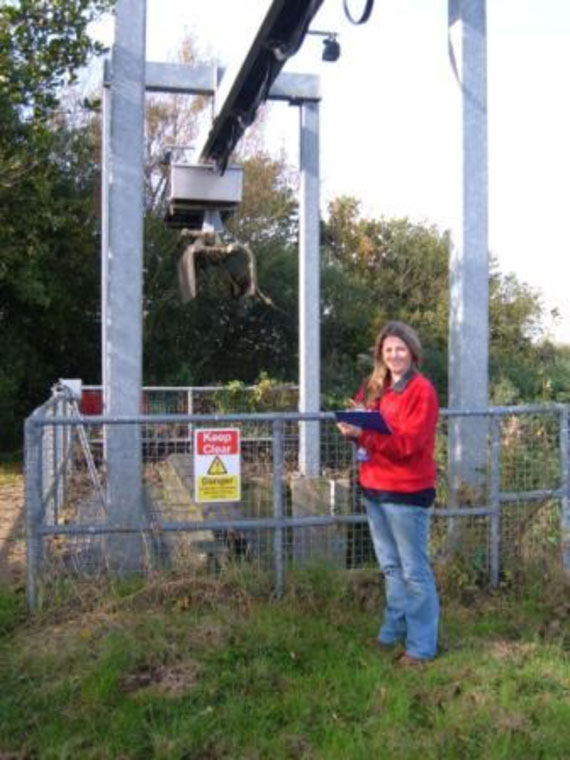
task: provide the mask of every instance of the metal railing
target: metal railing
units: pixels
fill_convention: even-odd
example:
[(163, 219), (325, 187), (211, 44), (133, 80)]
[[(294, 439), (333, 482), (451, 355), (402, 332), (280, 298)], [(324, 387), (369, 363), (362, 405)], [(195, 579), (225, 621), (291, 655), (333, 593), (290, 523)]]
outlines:
[[(37, 606), (39, 585), (61, 576), (78, 577), (117, 571), (146, 572), (164, 566), (211, 573), (236, 558), (272, 571), (277, 594), (283, 591), (287, 568), (320, 557), (338, 567), (353, 568), (374, 560), (355, 472), (353, 446), (338, 434), (333, 413), (301, 414), (294, 412), (235, 414), (152, 414), (126, 418), (79, 415), (71, 400), (58, 394), (28, 417), (25, 428), (28, 605)], [(437, 443), (438, 495), (433, 512), (431, 547), (436, 564), (454, 555), (496, 587), (504, 575), (526, 563), (540, 562), (545, 552), (555, 557), (565, 571), (570, 573), (569, 417), (567, 405), (498, 407), (481, 412), (441, 411)], [(195, 499), (193, 429), (238, 427), (241, 434), (241, 499), (232, 502), (200, 503)], [(111, 426), (139, 426), (142, 440), (141, 498), (133, 506), (129, 520), (115, 518), (106, 485), (107, 466), (102, 442)], [(449, 487), (447, 437), (450, 420), (488, 419), (483, 460), (485, 465), (476, 484)], [(302, 425), (319, 425), (320, 443), (319, 474), (307, 477), (299, 469), (299, 433)], [(127, 541), (135, 552), (128, 565), (122, 564)]]
[[(256, 385), (245, 385), (237, 382), (225, 385), (205, 386), (144, 386), (141, 390), (141, 414), (212, 414), (254, 411), (261, 411), (260, 406), (279, 411), (295, 411), (298, 406), (298, 386), (294, 384), (280, 384), (269, 380), (265, 386), (262, 381)], [(94, 385), (82, 385), (81, 412), (88, 414), (102, 414), (102, 386)]]

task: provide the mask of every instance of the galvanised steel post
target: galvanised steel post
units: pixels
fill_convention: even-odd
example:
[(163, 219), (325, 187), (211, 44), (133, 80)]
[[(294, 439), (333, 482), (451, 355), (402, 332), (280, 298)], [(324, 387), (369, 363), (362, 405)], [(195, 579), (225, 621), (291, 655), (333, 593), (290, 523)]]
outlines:
[[(104, 300), (103, 351), (104, 396), (105, 414), (113, 417), (135, 415), (140, 412), (142, 377), (142, 311), (144, 159), (144, 137), (146, 0), (119, 0), (116, 7), (115, 42), (113, 48), (110, 93), (110, 114), (104, 114), (109, 130), (108, 137), (109, 153), (104, 162), (105, 177), (103, 199), (107, 214), (103, 236), (103, 296)], [(141, 435), (138, 424), (106, 428), (106, 444), (109, 518), (111, 523), (133, 527), (142, 524), (143, 504)], [(137, 570), (140, 566), (142, 545), (139, 536), (109, 539), (109, 566), (120, 571)]]
[[(46, 517), (49, 522), (55, 523), (57, 518), (58, 504), (58, 465), (57, 426), (51, 425), (48, 429), (48, 435), (51, 442), (51, 448), (48, 469), (48, 485), (51, 494), (49, 502), (49, 509), (47, 510)], [(55, 418), (58, 414), (58, 405), (56, 401), (51, 408), (51, 416)]]
[[(41, 448), (41, 460), (42, 464), (41, 481), (41, 494), (43, 514), (47, 520), (51, 520), (50, 509), (50, 504), (52, 500), (53, 493), (51, 476), (52, 474), (51, 470), (53, 462), (52, 455), (53, 433), (54, 429), (52, 425), (42, 427), (42, 432), (41, 439), (42, 443)], [(53, 408), (43, 412), (45, 419), (53, 415)]]
[(501, 522), (500, 481), (500, 449), (501, 419), (496, 416), (491, 419), (491, 472), (490, 495), (490, 505), (492, 512), (489, 518), (490, 524), (489, 536), (490, 540), (490, 578), (492, 587), (497, 588), (499, 584), (500, 564)]
[[(459, 239), (452, 247), (450, 259), (449, 390), (449, 405), (451, 409), (477, 411), (486, 409), (488, 404), (488, 355), (489, 329), (488, 304), (489, 300), (488, 207), (487, 72), (486, 31), (486, 0), (450, 0), (450, 32), (458, 27), (461, 34), (461, 74), (463, 129), (463, 196)], [(466, 488), (473, 494), (481, 494), (484, 485), (486, 454), (487, 421), (485, 417), (450, 420), (449, 449), (449, 472), (450, 490), (456, 497), (460, 488)]]
[[(63, 426), (63, 432), (64, 470), (62, 479), (63, 493), (63, 500), (65, 501), (67, 490), (67, 485), (71, 474), (72, 462), (73, 428), (69, 426)], [(71, 404), (68, 399), (64, 399), (63, 404), (63, 412), (66, 417), (71, 416)]]
[(284, 568), (284, 528), (280, 524), (284, 519), (284, 442), (283, 438), (284, 432), (284, 424), (282, 419), (275, 419), (272, 424), (272, 453), (273, 475), (272, 483), (273, 491), (273, 517), (278, 523), (274, 529), (274, 557), (275, 579), (275, 593), (278, 599), (282, 597), (284, 590), (285, 573)]
[[(108, 317), (109, 285), (109, 221), (110, 211), (109, 196), (111, 177), (110, 165), (111, 161), (111, 90), (112, 76), (110, 60), (106, 59), (104, 64), (102, 100), (102, 137), (101, 180), (101, 337), (102, 353), (101, 357), (102, 379), (102, 389), (104, 399), (108, 394), (109, 375), (108, 362), (110, 347), (107, 331)], [(104, 448), (103, 455), (106, 460), (106, 444), (105, 436), (103, 442)]]
[[(317, 101), (303, 101), (300, 106), (300, 210), (299, 233), (299, 411), (305, 413), (320, 412), (320, 266), (319, 233), (320, 216), (319, 201), (319, 105)], [(320, 427), (318, 422), (304, 422), (300, 424), (299, 467), (301, 474), (312, 476), (318, 475), (320, 468)]]
[(43, 510), (42, 503), (42, 428), (34, 418), (30, 417), (25, 422), (24, 430), (25, 452), (25, 499), (26, 521), (27, 602), (29, 611), (36, 611), (38, 604), (38, 596), (37, 591), (39, 570), (42, 557), (42, 541), (40, 531)]
[[(186, 395), (186, 411), (188, 415), (192, 415), (194, 406), (194, 399), (193, 392), (192, 388), (188, 388)], [(193, 426), (190, 422), (187, 427), (188, 435), (188, 444), (191, 448), (193, 444)]]
[[(55, 426), (54, 433), (54, 473), (55, 483), (54, 524), (59, 523), (59, 518), (64, 501), (65, 460), (64, 431), (63, 426)], [(58, 399), (55, 408), (55, 416), (64, 416), (65, 410), (65, 403), (63, 399)]]
[(561, 410), (560, 419), (560, 424), (561, 488), (562, 493), (561, 506), (561, 541), (562, 561), (563, 569), (570, 580), (570, 428), (570, 422), (569, 405), (564, 405)]

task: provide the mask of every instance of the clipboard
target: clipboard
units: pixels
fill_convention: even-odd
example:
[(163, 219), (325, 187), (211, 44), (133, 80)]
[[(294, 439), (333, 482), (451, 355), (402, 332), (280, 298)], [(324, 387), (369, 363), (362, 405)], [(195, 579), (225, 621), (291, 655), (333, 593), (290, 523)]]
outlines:
[(342, 422), (362, 428), (364, 430), (370, 430), (382, 434), (391, 434), (391, 431), (385, 419), (379, 411), (353, 410), (342, 410), (335, 413), (337, 421)]

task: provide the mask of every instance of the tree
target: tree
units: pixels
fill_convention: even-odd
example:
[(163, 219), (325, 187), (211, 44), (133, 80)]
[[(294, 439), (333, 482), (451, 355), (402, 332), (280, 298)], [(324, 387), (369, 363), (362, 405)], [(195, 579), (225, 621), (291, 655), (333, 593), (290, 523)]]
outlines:
[[(539, 376), (546, 366), (543, 346), (544, 342), (543, 327), (544, 309), (538, 292), (525, 283), (521, 283), (515, 275), (511, 273), (504, 275), (498, 269), (496, 260), (492, 259), (489, 283), (490, 361), (491, 392), (493, 399), (500, 403), (516, 403), (520, 400), (536, 400), (540, 399), (542, 382)], [(510, 394), (506, 389), (511, 386)]]
[(90, 0), (23, 0), (0, 4), (0, 352), (3, 358), (0, 370), (0, 412), (4, 448), (19, 440), (21, 419), (49, 393), (49, 384), (62, 375), (86, 372), (98, 364), (98, 351), (92, 351), (99, 307), (97, 267), (98, 229), (94, 196), (99, 166), (94, 158), (95, 131), (89, 122), (80, 127), (71, 126), (59, 109), (63, 85), (74, 80), (78, 68), (102, 48), (89, 38), (86, 26), (110, 3)]
[(87, 33), (89, 23), (112, 4), (111, 0), (23, 0), (11, 2), (5, 0), (0, 6), (0, 174), (1, 180), (0, 191), (15, 187), (32, 169), (41, 169), (46, 157), (51, 133), (49, 121), (59, 104), (62, 88), (76, 79), (78, 70), (93, 54), (102, 52), (102, 46), (91, 39)]
[(369, 370), (356, 359), (360, 356), (369, 356), (377, 332), (388, 319), (400, 319), (417, 328), (426, 347), (426, 369), (436, 382), (441, 394), (445, 394), (447, 374), (445, 356), (447, 342), (448, 276), (448, 259), (449, 237), (435, 228), (414, 224), (406, 219), (368, 219), (360, 216), (360, 203), (355, 198), (341, 197), (330, 202), (328, 219), (324, 226), (323, 279), (323, 375), (332, 388), (340, 382), (344, 393), (353, 392), (356, 385)]
[(95, 211), (94, 190), (98, 182), (98, 167), (88, 146), (96, 138), (91, 128), (80, 130), (61, 130), (52, 144), (52, 154), (49, 164), (44, 164), (42, 173), (31, 173), (19, 183), (18, 194), (6, 198), (2, 212), (4, 236), (1, 279), (2, 307), (0, 314), (0, 352), (3, 358), (0, 374), (1, 415), (8, 427), (17, 423), (37, 404), (48, 396), (50, 384), (62, 376), (98, 377), (99, 357), (99, 284), (98, 269), (99, 226)]
[(164, 228), (161, 218), (152, 212), (147, 213), (145, 253), (145, 381), (155, 383), (212, 384), (232, 380), (254, 382), (263, 371), (282, 380), (295, 380), (297, 371), (297, 261), (295, 228), (296, 204), (284, 164), (261, 153), (244, 160), (244, 200), (227, 229), (235, 238), (250, 245), (256, 257), (260, 288), (275, 302), (273, 307), (253, 298), (242, 302), (231, 300), (227, 279), (219, 268), (202, 273), (196, 300), (182, 305), (178, 292), (176, 276), (177, 262), (181, 252), (177, 243), (177, 233)]
[[(434, 380), (443, 404), (447, 397), (448, 271), (449, 234), (440, 232), (433, 226), (414, 224), (406, 219), (368, 219), (360, 216), (360, 203), (353, 198), (341, 197), (330, 203), (328, 220), (324, 226), (323, 319), (323, 375), (328, 386), (350, 392), (365, 373), (356, 361), (359, 356), (368, 355), (378, 328), (389, 319), (402, 319), (418, 329), (426, 350), (426, 371)], [(490, 276), (490, 377), (491, 399), (499, 403), (515, 403), (519, 401), (562, 399), (566, 365), (560, 354), (544, 337), (544, 309), (539, 293), (512, 274), (502, 274), (492, 258)]]
[[(159, 383), (212, 384), (236, 379), (251, 383), (264, 371), (274, 376), (293, 379), (296, 375), (297, 316), (296, 203), (292, 178), (283, 160), (273, 159), (259, 149), (259, 126), (248, 136), (240, 154), (233, 159), (244, 167), (244, 197), (237, 212), (226, 225), (226, 236), (251, 247), (255, 256), (260, 287), (275, 303), (275, 308), (255, 299), (238, 302), (231, 299), (228, 277), (221, 268), (213, 267), (200, 273), (196, 300), (183, 305), (178, 291), (177, 268), (182, 249), (178, 241), (179, 231), (165, 228), (163, 219), (166, 206), (167, 169), (161, 159), (172, 144), (192, 144), (205, 105), (204, 98), (193, 99), (189, 107), (187, 98), (163, 96), (149, 99), (146, 116), (147, 150), (145, 167), (146, 187), (144, 317), (144, 382)], [(189, 39), (184, 46), (180, 60), (190, 64), (194, 59), (195, 43)]]
[[(166, 208), (166, 194), (169, 162), (178, 160), (180, 155), (187, 155), (198, 134), (200, 123), (208, 104), (206, 96), (194, 96), (190, 99), (187, 95), (173, 94), (161, 94), (146, 98), (145, 125), (145, 156), (144, 163), (145, 185), (145, 208), (150, 212), (154, 211), (157, 215), (164, 215)], [(187, 65), (196, 64), (195, 41), (188, 36), (182, 43), (178, 57), (179, 62)]]

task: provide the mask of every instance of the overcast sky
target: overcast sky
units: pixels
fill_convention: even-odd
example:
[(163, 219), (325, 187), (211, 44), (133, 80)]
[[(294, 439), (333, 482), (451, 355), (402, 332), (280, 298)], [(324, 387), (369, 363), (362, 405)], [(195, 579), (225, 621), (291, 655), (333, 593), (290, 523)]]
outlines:
[[(323, 211), (328, 199), (345, 193), (359, 198), (367, 215), (400, 216), (456, 230), (461, 200), (461, 97), (449, 63), (447, 45), (447, 0), (376, 0), (372, 17), (364, 27), (352, 26), (344, 16), (341, 0), (325, 0), (310, 28), (337, 31), (343, 51), (337, 63), (321, 62), (322, 40), (309, 36), (298, 54), (287, 63), (286, 70), (318, 74), (321, 78), (321, 166)], [(570, 194), (570, 0), (487, 0), (489, 140), (489, 201), (490, 247), (503, 272), (514, 271), (520, 279), (541, 290), (548, 307), (560, 309), (562, 320), (552, 331), (555, 338), (570, 342), (570, 299), (567, 294), (570, 269), (570, 246), (567, 223)], [(203, 54), (226, 64), (247, 47), (270, 0), (147, 0), (148, 60), (174, 60), (182, 38), (191, 33)], [(275, 103), (269, 110), (266, 131), (269, 149), (284, 150), (294, 164), (298, 154), (298, 109)], [(356, 13), (364, 0), (351, 0)]]

